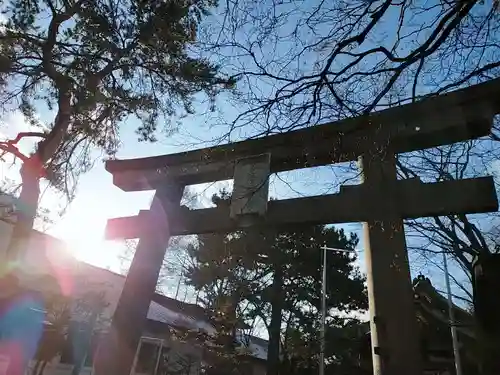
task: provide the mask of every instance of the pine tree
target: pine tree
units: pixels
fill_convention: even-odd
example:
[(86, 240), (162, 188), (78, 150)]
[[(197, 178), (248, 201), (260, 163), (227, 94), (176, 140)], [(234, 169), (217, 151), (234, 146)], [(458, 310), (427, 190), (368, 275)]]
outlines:
[[(240, 320), (254, 321), (257, 317), (265, 323), (269, 336), (268, 361), (268, 375), (279, 374), (280, 364), (280, 346), (287, 333), (295, 329), (303, 338), (315, 336), (317, 343), (317, 336), (321, 298), (321, 271), (322, 253), (320, 248), (324, 245), (346, 249), (354, 249), (358, 241), (354, 234), (348, 236), (341, 230), (326, 226), (309, 226), (283, 230), (273, 228), (269, 229), (251, 229), (229, 234), (210, 234), (199, 237), (199, 246), (191, 246), (189, 252), (194, 262), (186, 272), (187, 279), (197, 290), (201, 291), (203, 301), (208, 308), (223, 297), (228, 300), (227, 307)], [(354, 264), (354, 257), (350, 254), (329, 252), (327, 262), (327, 303), (330, 313), (330, 320), (336, 330), (345, 324), (341, 318), (342, 325), (334, 319), (337, 314), (366, 309), (367, 301), (363, 278)], [(214, 204), (225, 204), (229, 198), (228, 193), (222, 193), (220, 197), (214, 197)], [(283, 332), (284, 325), (290, 329)]]
[[(157, 1), (129, 0), (10, 0), (1, 5), (2, 16), (8, 20), (0, 26), (0, 104), (3, 111), (19, 110), (36, 131), (19, 133), (15, 138), (0, 143), (0, 158), (8, 152), (21, 161), (20, 173), (22, 184), (17, 220), (8, 250), (9, 257), (14, 260), (23, 251), (24, 243), (32, 227), (40, 196), (40, 181), (44, 179), (72, 199), (77, 176), (92, 168), (91, 152), (96, 148), (113, 157), (119, 145), (119, 128), (127, 117), (139, 121), (136, 130), (140, 141), (154, 141), (159, 124), (164, 124), (171, 131), (176, 115), (192, 113), (194, 96), (203, 92), (212, 100), (219, 90), (233, 84), (219, 74), (219, 68), (192, 52), (200, 22), (217, 0)], [(26, 156), (17, 147), (19, 141), (27, 137), (39, 139), (33, 152)], [(51, 124), (41, 124), (38, 118), (38, 110), (54, 114)]]

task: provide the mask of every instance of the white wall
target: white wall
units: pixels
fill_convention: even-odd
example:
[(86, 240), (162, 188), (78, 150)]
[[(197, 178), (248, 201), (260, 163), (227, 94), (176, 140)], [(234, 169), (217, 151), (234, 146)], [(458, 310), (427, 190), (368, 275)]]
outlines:
[[(62, 241), (34, 230), (29, 240), (28, 249), (23, 261), (23, 268), (26, 273), (24, 282), (28, 283), (31, 287), (35, 286), (42, 290), (50, 290), (59, 291), (66, 295), (76, 297), (88, 291), (105, 291), (105, 301), (109, 304), (103, 314), (104, 320), (109, 322), (116, 308), (125, 281), (125, 277), (104, 269), (93, 266), (77, 260), (71, 254), (67, 245)], [(0, 263), (3, 258), (9, 242), (12, 225), (0, 219)], [(45, 368), (44, 375), (70, 375), (73, 366), (59, 363), (57, 358)], [(253, 375), (265, 375), (265, 362), (256, 360), (253, 364)], [(89, 375), (92, 368), (84, 368), (79, 375)], [(0, 355), (0, 375), (3, 375), (2, 369), (6, 366)], [(176, 346), (176, 350), (182, 352), (188, 349), (184, 346)], [(42, 277), (46, 282), (39, 282)], [(32, 374), (28, 369), (27, 374)], [(189, 351), (193, 348), (189, 346)], [(192, 372), (196, 372), (194, 367)]]
[[(62, 241), (37, 231), (32, 231), (28, 244), (28, 250), (23, 260), (25, 264), (25, 271), (30, 274), (39, 276), (45, 274), (52, 274), (69, 270), (75, 266), (76, 260), (70, 253), (66, 244)], [(0, 220), (0, 257), (4, 258), (9, 242), (13, 227), (10, 223)]]
[[(27, 252), (23, 258), (23, 282), (43, 290), (47, 289), (60, 292), (65, 295), (75, 297), (91, 290), (104, 290), (106, 300), (109, 304), (104, 315), (110, 319), (115, 309), (126, 279), (122, 276), (114, 273), (82, 262), (73, 257), (66, 242), (34, 230), (30, 238)], [(0, 220), (0, 259), (4, 259), (12, 230), (12, 224)], [(43, 283), (39, 282), (43, 279)]]
[[(29, 240), (28, 250), (22, 261), (22, 282), (37, 290), (60, 292), (67, 296), (76, 298), (84, 293), (91, 291), (105, 291), (105, 301), (109, 304), (103, 314), (104, 320), (109, 322), (115, 309), (126, 279), (122, 276), (114, 273), (79, 261), (72, 256), (67, 245), (62, 241), (34, 230)], [(4, 258), (12, 230), (12, 224), (5, 221), (0, 220), (0, 263)], [(45, 368), (44, 375), (67, 375), (71, 373), (72, 365), (60, 364), (57, 358)], [(4, 375), (2, 370), (5, 366), (5, 359), (0, 358), (0, 375)], [(91, 372), (91, 368), (84, 368), (79, 375), (87, 375)], [(32, 373), (28, 369), (27, 374)]]

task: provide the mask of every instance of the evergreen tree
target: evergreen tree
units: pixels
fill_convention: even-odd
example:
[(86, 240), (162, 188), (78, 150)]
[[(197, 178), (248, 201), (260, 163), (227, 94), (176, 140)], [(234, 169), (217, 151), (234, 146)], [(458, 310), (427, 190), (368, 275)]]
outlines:
[[(235, 321), (253, 321), (257, 318), (261, 319), (265, 325), (269, 336), (268, 359), (268, 375), (279, 374), (280, 365), (280, 349), (281, 343), (288, 329), (300, 334), (305, 341), (307, 337), (314, 337), (317, 343), (321, 297), (322, 245), (346, 249), (354, 249), (358, 241), (354, 234), (347, 236), (344, 231), (325, 226), (309, 226), (283, 230), (274, 228), (268, 229), (251, 229), (229, 234), (210, 234), (199, 237), (199, 246), (191, 246), (189, 250), (193, 261), (186, 273), (189, 283), (201, 292), (201, 299), (207, 307), (213, 307), (216, 302), (224, 298), (227, 302), (224, 308), (235, 317)], [(354, 264), (355, 256), (344, 253), (329, 252), (327, 259), (327, 304), (329, 312), (329, 323), (333, 324), (335, 315), (367, 308), (367, 301), (363, 278)], [(227, 204), (230, 195), (224, 192), (220, 196), (213, 198), (215, 204)], [(337, 329), (345, 324), (337, 323), (332, 326)], [(309, 355), (310, 359), (317, 362), (317, 350), (315, 359)]]
[[(75, 178), (92, 167), (91, 151), (97, 147), (110, 157), (114, 155), (119, 144), (119, 128), (129, 116), (138, 120), (137, 133), (140, 141), (154, 141), (158, 125), (163, 123), (169, 131), (175, 116), (192, 113), (194, 96), (202, 92), (213, 99), (220, 88), (226, 87), (232, 83), (220, 75), (218, 67), (193, 53), (193, 45), (196, 40), (200, 21), (216, 4), (216, 0), (171, 0), (167, 1), (117, 0), (7, 0), (0, 9), (7, 21), (0, 26), (0, 105), (3, 110), (20, 110), (35, 131), (20, 133), (13, 139), (0, 143), (0, 158), (8, 152), (22, 162), (20, 169), (22, 184), (19, 197), (21, 202), (8, 253), (11, 258), (16, 258), (23, 249), (25, 239), (32, 227), (40, 195), (40, 180), (45, 179), (71, 199), (74, 193)], [(28, 155), (22, 153), (17, 146), (19, 141), (27, 136), (39, 139), (33, 152)], [(50, 124), (39, 123), (38, 111), (55, 114)]]

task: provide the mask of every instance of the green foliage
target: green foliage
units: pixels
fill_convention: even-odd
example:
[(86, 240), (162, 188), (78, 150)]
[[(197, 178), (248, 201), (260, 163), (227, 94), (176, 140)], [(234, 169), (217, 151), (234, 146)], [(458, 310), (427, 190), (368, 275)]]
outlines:
[[(319, 310), (320, 304), (320, 291), (322, 254), (320, 247), (326, 245), (332, 247), (347, 249), (354, 249), (358, 241), (354, 233), (347, 237), (343, 230), (322, 226), (312, 226), (285, 231), (270, 229), (254, 229), (226, 235), (222, 234), (211, 234), (200, 236), (198, 246), (190, 246), (189, 251), (194, 263), (187, 271), (188, 280), (197, 289), (204, 293), (208, 308), (216, 299), (213, 292), (220, 296), (229, 296), (237, 292), (239, 300), (253, 297), (255, 289), (259, 291), (258, 299), (264, 302), (270, 302), (269, 288), (275, 264), (280, 264), (284, 274), (285, 284), (283, 291), (291, 309), (295, 301), (300, 301), (302, 309), (304, 303)], [(328, 305), (344, 311), (367, 308), (366, 296), (363, 283), (364, 279), (354, 264), (354, 257), (345, 253), (328, 252), (327, 259), (328, 268), (327, 283)], [(214, 202), (220, 204), (220, 197), (215, 197)]]
[(50, 295), (45, 298), (45, 311), (46, 309), (45, 319), (49, 326), (44, 331), (36, 356), (37, 360), (41, 362), (50, 362), (54, 357), (60, 353), (65, 342), (68, 327), (71, 317), (71, 300), (63, 295)]
[[(199, 349), (203, 354), (203, 361), (200, 369), (202, 374), (209, 375), (242, 375), (246, 373), (245, 365), (248, 360), (248, 349), (235, 340), (229, 321), (219, 314), (213, 314), (210, 318), (211, 324), (215, 328), (215, 332), (207, 332), (200, 330), (186, 330), (174, 328), (169, 328), (169, 338), (178, 343), (187, 344), (192, 348)], [(162, 364), (160, 372), (169, 375), (188, 375), (193, 364), (198, 361), (184, 355), (176, 355), (175, 350), (169, 350), (160, 360)]]
[[(328, 360), (328, 364), (325, 367), (325, 374), (345, 374), (356, 375), (365, 374), (361, 368), (360, 363), (360, 355), (363, 351), (363, 344), (367, 344), (366, 335), (369, 329), (368, 323), (362, 323), (355, 319), (348, 320), (336, 318), (330, 318), (327, 326), (326, 335), (326, 351), (325, 356)], [(320, 351), (320, 340), (318, 327), (314, 330), (303, 329), (299, 327), (291, 327), (286, 329), (283, 342), (283, 351), (285, 354), (282, 364), (282, 372), (291, 375), (314, 374), (318, 374), (318, 354)], [(373, 373), (369, 369), (366, 375)], [(364, 350), (369, 352), (370, 348)]]
[[(43, 293), (44, 298), (45, 320), (47, 324), (45, 328), (35, 356), (37, 363), (33, 370), (33, 375), (39, 375), (43, 373), (46, 364), (62, 352), (65, 346), (70, 344), (68, 341), (68, 331), (72, 320), (77, 319), (81, 322), (86, 322), (94, 329), (104, 310), (109, 305), (106, 301), (104, 292), (97, 289), (84, 293), (77, 297), (71, 297), (56, 293)], [(54, 283), (51, 277), (44, 280), (40, 280), (41, 284)]]
[[(218, 74), (218, 67), (197, 56), (193, 48), (200, 21), (216, 4), (216, 0), (176, 0), (162, 1), (120, 0), (49, 0), (41, 1), (9, 0), (2, 8), (6, 23), (0, 30), (0, 102), (3, 109), (19, 109), (32, 125), (41, 127), (45, 137), (38, 143), (37, 156), (46, 168), (47, 176), (54, 185), (68, 192), (68, 180), (92, 167), (91, 150), (96, 146), (112, 157), (119, 146), (119, 125), (130, 116), (140, 121), (136, 133), (141, 141), (153, 141), (160, 122), (171, 130), (173, 117), (193, 112), (193, 102), (197, 94), (204, 93), (212, 100), (220, 89), (229, 87), (235, 83)], [(43, 104), (55, 113), (54, 120), (47, 129), (40, 124), (37, 114)]]
[[(188, 282), (201, 292), (201, 299), (207, 308), (220, 314), (230, 315), (233, 328), (246, 322), (251, 325), (258, 319), (264, 322), (270, 334), (272, 308), (281, 308), (282, 324), (287, 326), (281, 333), (282, 341), (287, 342), (289, 346), (283, 345), (284, 359), (298, 361), (301, 357), (317, 364), (319, 319), (321, 300), (321, 276), (322, 252), (320, 248), (324, 245), (337, 248), (354, 249), (358, 241), (354, 234), (347, 236), (343, 230), (322, 226), (310, 226), (286, 230), (270, 229), (251, 229), (229, 234), (211, 234), (200, 236), (198, 246), (190, 246), (189, 251), (193, 264), (185, 271)], [(327, 256), (327, 296), (329, 335), (334, 342), (335, 335), (345, 334), (350, 326), (359, 323), (355, 318), (350, 322), (338, 317), (342, 313), (367, 309), (367, 298), (364, 286), (364, 279), (354, 264), (353, 254), (329, 252)], [(213, 197), (214, 204), (227, 204), (229, 196), (224, 192), (220, 197)], [(273, 287), (273, 281), (279, 273), (282, 279), (278, 294)], [(343, 351), (350, 352), (348, 342), (344, 341)], [(351, 358), (345, 353), (343, 364)], [(307, 347), (307, 354), (299, 352)]]

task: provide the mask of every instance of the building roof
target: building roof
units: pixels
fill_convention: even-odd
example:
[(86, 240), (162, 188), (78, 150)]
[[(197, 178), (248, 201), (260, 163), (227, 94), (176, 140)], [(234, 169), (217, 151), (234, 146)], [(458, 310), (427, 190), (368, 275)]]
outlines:
[[(449, 324), (448, 303), (446, 298), (436, 290), (429, 279), (421, 275), (413, 280), (414, 297), (417, 313), (421, 319), (423, 312), (426, 317), (431, 317), (440, 322), (447, 325)], [(473, 324), (473, 318), (472, 314), (454, 304), (453, 305), (457, 329), (461, 332), (472, 338), (475, 336), (471, 328)], [(364, 322), (360, 332), (363, 335), (370, 335), (370, 322)]]
[[(112, 294), (107, 297), (116, 303), (119, 298), (125, 279), (124, 275), (77, 260), (68, 252), (64, 251), (65, 246), (63, 241), (44, 233), (34, 230), (32, 235), (44, 241), (45, 245), (30, 253), (33, 257), (30, 264), (34, 262), (41, 265), (40, 271), (29, 277), (31, 289), (34, 285), (38, 291), (52, 291), (61, 289), (57, 279), (57, 272), (64, 268), (64, 281), (75, 284), (79, 274), (88, 274), (92, 282), (84, 288), (101, 283), (108, 286), (113, 286), (105, 292)], [(158, 293), (154, 293), (147, 315), (148, 320), (173, 327), (202, 330), (209, 334), (215, 333), (215, 329), (210, 322), (208, 313), (204, 308), (196, 304), (185, 303)], [(267, 359), (267, 341), (259, 338), (241, 333), (238, 337), (241, 344), (247, 346), (254, 357), (260, 359)], [(39, 250), (44, 248), (55, 250), (55, 264), (51, 258), (46, 262), (41, 261), (43, 257), (52, 258), (44, 251)], [(1, 220), (9, 224), (6, 220)]]
[(154, 321), (166, 324), (170, 326), (184, 328), (192, 330), (201, 330), (207, 333), (211, 334), (215, 333), (215, 330), (208, 320), (200, 317), (197, 317), (190, 313), (188, 308), (184, 309), (182, 307), (176, 306), (181, 301), (176, 301), (173, 307), (166, 304), (162, 304), (153, 300), (150, 305), (147, 316), (148, 319)]
[(268, 341), (264, 339), (255, 336), (243, 334), (240, 330), (237, 335), (237, 339), (241, 344), (247, 348), (253, 357), (262, 360), (267, 360), (268, 352)]
[[(210, 322), (208, 316), (207, 311), (199, 305), (186, 303), (156, 293), (151, 302), (148, 312), (148, 320), (165, 324), (172, 327), (178, 327), (193, 330), (201, 330), (209, 334), (213, 334), (217, 331)], [(246, 334), (241, 330), (239, 330), (236, 337), (237, 341), (248, 350), (251, 356), (256, 359), (267, 360), (267, 351), (268, 341), (251, 335)]]
[[(171, 327), (193, 330), (200, 330), (213, 335), (216, 331), (210, 322), (208, 313), (204, 308), (196, 304), (192, 304), (180, 301), (166, 296), (159, 293), (155, 293), (149, 307), (147, 315), (148, 320), (154, 322), (167, 325)], [(246, 334), (240, 330), (237, 335), (237, 340), (243, 346), (247, 348), (253, 358), (263, 360), (267, 360), (267, 349), (268, 341), (258, 337)], [(106, 269), (104, 269), (88, 264), (84, 264), (93, 269), (97, 274), (101, 273), (107, 276), (106, 279), (110, 281), (110, 277), (119, 280), (123, 280), (125, 276)]]
[[(413, 281), (413, 287), (415, 294), (415, 301), (419, 307), (421, 312), (431, 316), (437, 320), (445, 324), (449, 324), (448, 302), (446, 298), (436, 290), (429, 279), (421, 275)], [(474, 337), (473, 327), (474, 325), (474, 319), (471, 313), (454, 304), (453, 305), (453, 309), (455, 321), (458, 330), (462, 333), (472, 338)]]

